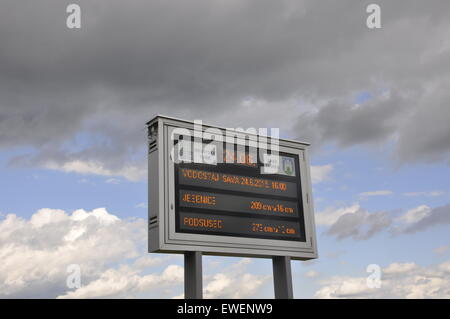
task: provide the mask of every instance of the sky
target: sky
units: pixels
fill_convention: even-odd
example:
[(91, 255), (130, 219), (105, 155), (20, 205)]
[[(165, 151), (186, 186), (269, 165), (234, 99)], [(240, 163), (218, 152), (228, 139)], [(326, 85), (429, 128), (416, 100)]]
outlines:
[[(194, 0), (190, 1), (134, 0), (61, 1), (51, 0), (19, 1), (5, 0), (0, 2), (0, 271), (0, 298), (183, 298), (183, 259), (181, 255), (147, 254), (147, 177), (146, 122), (157, 113), (227, 127), (279, 128), (282, 137), (310, 142), (313, 188), (319, 259), (292, 262), (294, 298), (450, 298), (450, 63), (450, 5), (448, 1), (264, 0)], [(274, 298), (271, 259), (203, 256), (205, 298)], [(73, 2), (81, 7), (81, 29), (68, 29), (66, 7)], [(366, 7), (373, 2), (381, 7), (381, 29), (368, 29)], [(68, 285), (70, 264), (80, 266), (81, 286)], [(379, 270), (379, 286), (368, 285), (374, 268)]]

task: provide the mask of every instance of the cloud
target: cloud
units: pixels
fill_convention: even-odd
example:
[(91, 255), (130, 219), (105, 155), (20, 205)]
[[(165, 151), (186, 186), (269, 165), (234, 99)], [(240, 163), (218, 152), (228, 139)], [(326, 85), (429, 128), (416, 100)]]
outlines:
[[(47, 167), (63, 171), (140, 180), (145, 163), (146, 148), (145, 121), (158, 113), (191, 119), (198, 118), (225, 126), (281, 127), (292, 137), (320, 144), (335, 142), (343, 146), (392, 142), (394, 146), (394, 158), (400, 163), (420, 161), (438, 161), (447, 159), (450, 148), (450, 110), (447, 106), (450, 72), (448, 68), (450, 45), (445, 35), (450, 32), (450, 23), (445, 14), (450, 4), (442, 1), (427, 3), (417, 0), (407, 7), (391, 1), (378, 1), (384, 12), (383, 28), (375, 32), (364, 27), (365, 4), (347, 0), (339, 1), (286, 0), (274, 2), (269, 0), (211, 1), (198, 0), (176, 4), (165, 1), (135, 1), (131, 6), (117, 0), (77, 1), (82, 10), (82, 27), (75, 32), (66, 28), (62, 17), (66, 4), (55, 0), (35, 0), (35, 6), (46, 9), (37, 15), (22, 2), (4, 0), (0, 13), (0, 37), (3, 43), (0, 58), (0, 147), (6, 150), (26, 148), (22, 157), (13, 159), (10, 165)], [(368, 92), (372, 98), (355, 106), (354, 96), (361, 92)], [(428, 127), (425, 131), (416, 127)]]
[(430, 191), (414, 192), (407, 192), (403, 193), (404, 196), (413, 197), (419, 196), (436, 197), (445, 194), (445, 191), (435, 190), (434, 191)]
[(39, 210), (36, 213), (31, 216), (30, 223), (33, 228), (39, 228), (45, 225), (50, 225), (48, 224), (56, 223), (67, 220), (67, 215), (63, 210), (55, 209), (44, 208)]
[(119, 298), (128, 297), (141, 292), (145, 292), (151, 289), (157, 289), (161, 287), (169, 287), (173, 285), (179, 285), (183, 283), (184, 279), (184, 271), (182, 267), (177, 265), (168, 265), (161, 274), (149, 274), (145, 275), (129, 266), (124, 265), (117, 269), (109, 269), (102, 273), (99, 278), (90, 282), (86, 285), (62, 295), (58, 296), (59, 299), (76, 298)]
[[(105, 168), (103, 162), (93, 161), (88, 161), (74, 160), (61, 163), (53, 162), (49, 162), (43, 166), (47, 167), (46, 168), (70, 173), (73, 172), (81, 174), (91, 174), (103, 176), (121, 176), (131, 181), (137, 181), (142, 180), (146, 177), (147, 172), (146, 168), (142, 167), (134, 166), (125, 166), (118, 169), (117, 170)], [(106, 182), (117, 184), (118, 180), (110, 178)]]
[(95, 280), (112, 265), (136, 258), (143, 249), (146, 237), (145, 221), (140, 219), (122, 220), (108, 212), (103, 208), (87, 211), (80, 209), (68, 214), (62, 210), (45, 208), (39, 210), (28, 220), (12, 214), (6, 215), (0, 222), (0, 254), (2, 261), (0, 268), (0, 294), (2, 298), (25, 298), (29, 297), (52, 298), (64, 294), (70, 290), (66, 287), (67, 267), (72, 264), (76, 264), (81, 267), (82, 275), (82, 282), (86, 284)]
[(148, 208), (148, 204), (146, 202), (142, 202), (137, 204), (133, 207), (136, 208)]
[(414, 210), (409, 211), (402, 217), (411, 222), (407, 226), (395, 231), (403, 233), (414, 233), (425, 230), (433, 226), (449, 224), (450, 222), (450, 204), (448, 204), (443, 206), (437, 207), (430, 210), (425, 206), (420, 206)]
[(317, 259), (310, 259), (312, 260), (301, 261), (301, 265), (307, 267), (311, 267), (317, 264)]
[(311, 175), (312, 183), (315, 184), (328, 180), (330, 178), (330, 174), (334, 167), (330, 164), (327, 165), (318, 166), (312, 165), (311, 168)]
[[(120, 298), (132, 296), (139, 293), (157, 289), (180, 285), (184, 283), (184, 272), (183, 268), (177, 265), (168, 265), (161, 274), (141, 274), (146, 267), (161, 263), (161, 259), (138, 259), (133, 265), (123, 265), (118, 269), (109, 269), (102, 273), (99, 278), (80, 288), (57, 297), (58, 298)], [(204, 298), (249, 298), (257, 294), (260, 288), (267, 283), (271, 277), (270, 275), (260, 276), (245, 272), (247, 265), (252, 262), (248, 259), (242, 259), (222, 272), (211, 275), (205, 276)], [(184, 295), (178, 295), (173, 298), (184, 298)]]
[(331, 259), (337, 259), (339, 258), (347, 252), (344, 250), (338, 250), (336, 251), (330, 251), (326, 253), (326, 256)]
[[(432, 162), (437, 160), (444, 159), (448, 163), (450, 151), (450, 130), (447, 123), (450, 121), (450, 111), (448, 104), (450, 93), (444, 86), (449, 84), (449, 76), (447, 73), (446, 79), (440, 83), (428, 83), (426, 92), (416, 101), (417, 107), (417, 111), (412, 114), (410, 120), (405, 123), (401, 130), (398, 131), (398, 141), (397, 156), (401, 162), (414, 161)], [(420, 126), (428, 128), (426, 134), (421, 133), (416, 128)], [(447, 60), (450, 55), (447, 48), (446, 56)]]
[(359, 194), (359, 197), (363, 198), (367, 198), (373, 196), (383, 196), (392, 195), (393, 193), (392, 191), (388, 190), (377, 190), (379, 191), (375, 191), (363, 192)]
[(118, 184), (120, 183), (120, 179), (114, 178), (109, 178), (105, 180), (105, 183), (112, 184)]
[(315, 294), (315, 298), (450, 298), (450, 261), (445, 262), (437, 265), (425, 266), (420, 266), (414, 263), (393, 263), (382, 269), (381, 274), (381, 288), (369, 288), (367, 284), (367, 277), (336, 276), (323, 279), (319, 282), (322, 286)]
[(319, 226), (330, 226), (337, 222), (338, 219), (342, 216), (351, 213), (353, 213), (357, 212), (360, 208), (359, 204), (354, 204), (354, 205), (347, 207), (342, 208), (328, 207), (326, 208), (322, 211), (315, 214), (315, 223)]
[[(146, 221), (137, 218), (121, 219), (111, 214), (103, 207), (89, 211), (78, 209), (69, 214), (62, 210), (44, 208), (39, 210), (27, 220), (10, 213), (0, 219), (0, 289), (0, 298), (112, 298), (167, 297), (173, 296), (174, 292), (182, 290), (184, 278), (184, 270), (182, 266), (169, 263), (174, 257), (151, 256), (147, 254), (147, 240)], [(270, 279), (271, 275), (256, 275), (246, 269), (252, 260), (244, 258), (229, 266), (223, 268), (218, 272), (205, 276), (204, 294), (206, 298), (246, 298), (254, 296)], [(68, 288), (66, 284), (68, 276), (68, 265), (79, 265), (81, 273), (81, 288)]]
[(382, 212), (369, 213), (366, 209), (361, 208), (359, 204), (353, 204), (352, 206), (340, 208), (328, 207), (315, 215), (316, 224), (319, 226), (328, 226), (326, 234), (334, 236), (338, 239), (342, 239), (350, 237), (357, 240), (366, 240), (382, 230), (388, 229), (392, 222), (389, 212)]
[(354, 103), (346, 99), (332, 99), (316, 110), (306, 112), (300, 116), (298, 126), (302, 128), (302, 133), (315, 144), (322, 144), (328, 141), (337, 142), (339, 146), (345, 147), (360, 144), (381, 142), (390, 137), (396, 130), (399, 124), (398, 119), (400, 115), (404, 113), (406, 105), (399, 96), (391, 96), (371, 100), (360, 106), (356, 107)]
[(249, 298), (255, 296), (262, 287), (271, 279), (271, 275), (255, 275), (251, 273), (245, 272), (247, 266), (251, 263), (250, 259), (245, 258), (233, 265), (232, 265), (228, 271), (217, 273), (211, 276), (206, 276), (206, 284), (204, 288), (204, 298), (237, 298), (235, 299)]
[(319, 272), (318, 272), (314, 270), (311, 270), (307, 271), (304, 275), (305, 277), (310, 278), (316, 278), (320, 275)]
[(433, 248), (433, 252), (439, 255), (443, 255), (447, 254), (450, 250), (450, 246), (449, 246), (443, 245), (445, 246), (440, 246), (435, 248), (434, 250)]
[[(352, 81), (363, 73), (340, 70), (352, 77), (347, 83), (351, 82), (354, 87), (361, 87), (355, 92), (368, 92), (373, 98), (356, 105), (354, 96), (348, 92), (322, 99), (315, 109), (305, 111), (299, 118), (298, 124), (299, 132), (298, 136), (311, 140), (316, 144), (336, 143), (340, 147), (359, 145), (373, 146), (389, 142), (393, 147), (392, 158), (399, 164), (418, 162), (448, 161), (450, 148), (450, 129), (446, 124), (450, 118), (450, 109), (445, 105), (450, 96), (446, 87), (449, 82), (449, 68), (442, 72), (437, 71), (439, 64), (449, 60), (450, 54), (449, 45), (446, 39), (442, 44), (442, 34), (426, 39), (427, 35), (421, 27), (430, 27), (442, 30), (450, 28), (448, 23), (427, 24), (425, 17), (435, 16), (432, 9), (423, 15), (408, 10), (408, 16), (399, 19), (399, 12), (395, 13), (396, 18), (391, 20), (389, 26), (384, 25), (383, 29), (391, 35), (383, 33), (375, 37), (369, 36), (356, 40), (357, 50), (338, 61), (346, 63), (348, 70), (354, 70), (363, 67), (363, 62), (373, 72), (362, 80), (367, 82), (361, 86)], [(405, 48), (414, 46), (413, 43), (418, 36), (428, 43), (417, 50), (414, 54), (405, 54)], [(391, 47), (389, 51), (372, 56), (367, 50), (373, 50), (372, 54), (378, 51), (377, 47), (388, 42), (398, 49)], [(405, 42), (394, 44), (394, 40), (401, 33), (407, 38)], [(412, 26), (418, 32), (411, 36), (406, 35), (407, 25)], [(388, 3), (380, 3), (384, 13), (393, 9)], [(412, 60), (413, 56), (420, 57), (421, 65), (413, 65)], [(430, 131), (417, 130), (417, 127), (429, 127)], [(406, 58), (402, 63), (395, 65), (399, 58)], [(346, 36), (346, 40), (351, 41), (356, 39)], [(350, 58), (357, 59), (350, 65)], [(413, 75), (418, 76), (414, 80)]]
[(356, 240), (365, 240), (382, 231), (385, 230), (394, 235), (415, 233), (436, 226), (450, 223), (450, 205), (446, 205), (439, 207), (431, 208), (425, 205), (420, 205), (405, 212), (399, 216), (394, 218), (397, 213), (388, 211), (369, 212), (358, 204), (351, 205), (353, 206), (339, 208), (331, 207), (327, 207), (323, 211), (316, 213), (316, 224), (319, 226), (327, 226), (326, 234), (334, 236), (338, 239), (342, 239), (351, 237)]
[(341, 215), (337, 221), (333, 224), (330, 227), (326, 232), (329, 235), (335, 236), (339, 240), (350, 237), (356, 240), (365, 240), (386, 229), (391, 225), (392, 221), (388, 212), (383, 212), (383, 211), (371, 213), (361, 208), (354, 212)]
[(425, 205), (421, 205), (419, 206), (409, 210), (395, 220), (401, 223), (408, 224), (413, 224), (417, 222), (430, 214), (431, 210), (431, 208)]
[(336, 298), (354, 298), (361, 295), (361, 298), (365, 298), (364, 293), (367, 293), (366, 278), (358, 278), (335, 276), (322, 281), (323, 287), (317, 291), (314, 295), (315, 298), (325, 299)]
[(386, 275), (395, 275), (407, 273), (417, 269), (418, 266), (414, 263), (410, 262), (412, 263), (393, 263), (384, 269), (383, 268), (383, 273)]
[[(256, 275), (246, 272), (246, 267), (253, 262), (246, 257), (231, 265), (223, 271), (212, 275), (208, 275), (204, 276), (203, 298), (207, 299), (230, 298), (238, 299), (255, 297), (264, 285), (270, 280), (271, 276), (269, 275)], [(173, 297), (175, 299), (184, 299), (184, 293)]]

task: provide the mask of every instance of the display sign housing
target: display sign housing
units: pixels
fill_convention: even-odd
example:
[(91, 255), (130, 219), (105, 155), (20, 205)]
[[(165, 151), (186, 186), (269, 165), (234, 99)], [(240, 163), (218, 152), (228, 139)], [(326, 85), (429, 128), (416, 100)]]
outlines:
[[(148, 123), (149, 141), (149, 252), (181, 253), (188, 251), (200, 251), (205, 254), (261, 257), (284, 256), (304, 260), (317, 258), (317, 248), (311, 192), (311, 181), (308, 152), (309, 144), (290, 140), (269, 138), (248, 132), (240, 132), (203, 124), (199, 127), (196, 123), (158, 115)], [(278, 143), (277, 153), (273, 149), (271, 143)]]

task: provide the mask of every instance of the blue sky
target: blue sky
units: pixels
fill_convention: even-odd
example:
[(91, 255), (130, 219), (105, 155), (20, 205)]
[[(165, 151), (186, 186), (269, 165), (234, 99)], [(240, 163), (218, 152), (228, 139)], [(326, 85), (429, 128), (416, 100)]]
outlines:
[[(319, 167), (331, 164), (332, 168), (322, 181), (315, 183), (313, 189), (316, 212), (322, 212), (328, 208), (337, 209), (357, 204), (371, 213), (379, 211), (387, 211), (395, 218), (416, 207), (426, 205), (432, 208), (448, 204), (450, 198), (449, 183), (443, 176), (450, 176), (449, 167), (445, 165), (416, 164), (395, 168), (389, 160), (389, 155), (381, 151), (368, 151), (366, 147), (353, 147), (346, 149), (340, 149), (335, 146), (329, 146), (325, 150), (315, 153), (312, 158), (312, 165)], [(1, 180), (2, 194), (2, 214), (13, 213), (26, 219), (42, 208), (62, 209), (69, 213), (80, 208), (88, 211), (101, 207), (106, 208), (108, 212), (122, 219), (135, 218), (147, 219), (147, 181), (130, 181), (120, 176), (108, 177), (89, 174), (68, 173), (45, 169), (27, 168), (12, 168), (8, 166), (8, 160), (18, 152), (2, 152)], [(393, 263), (415, 263), (422, 266), (438, 264), (446, 260), (448, 253), (440, 254), (432, 251), (436, 248), (449, 245), (448, 226), (441, 225), (413, 234), (392, 235), (386, 228), (367, 240), (356, 240), (349, 238), (338, 240), (333, 236), (326, 233), (328, 226), (318, 225), (317, 229), (320, 259), (305, 263), (297, 261), (292, 262), (295, 297), (311, 299), (321, 286), (317, 279), (333, 276), (367, 276), (366, 267), (370, 264), (379, 264), (382, 268)], [(204, 257), (204, 275), (213, 275), (239, 262), (240, 258), (220, 257)], [(246, 267), (249, 273), (262, 277), (271, 275), (271, 260), (255, 259)], [(270, 299), (273, 294), (271, 281), (267, 280), (256, 296)], [(157, 291), (149, 293), (142, 292), (136, 297), (174, 297)], [(181, 256), (171, 256), (169, 263), (183, 266)], [(364, 196), (360, 193), (380, 191), (386, 191), (385, 195)], [(178, 285), (173, 291), (182, 294), (182, 286)], [(164, 265), (149, 269), (154, 272), (164, 268)]]

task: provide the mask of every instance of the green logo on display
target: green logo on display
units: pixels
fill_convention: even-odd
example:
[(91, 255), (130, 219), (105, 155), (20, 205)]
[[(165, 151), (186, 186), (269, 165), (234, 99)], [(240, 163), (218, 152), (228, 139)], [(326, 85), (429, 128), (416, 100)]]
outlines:
[(294, 168), (294, 163), (293, 158), (285, 157), (283, 157), (282, 164), (282, 166), (284, 174), (291, 176), (293, 176), (295, 175)]

